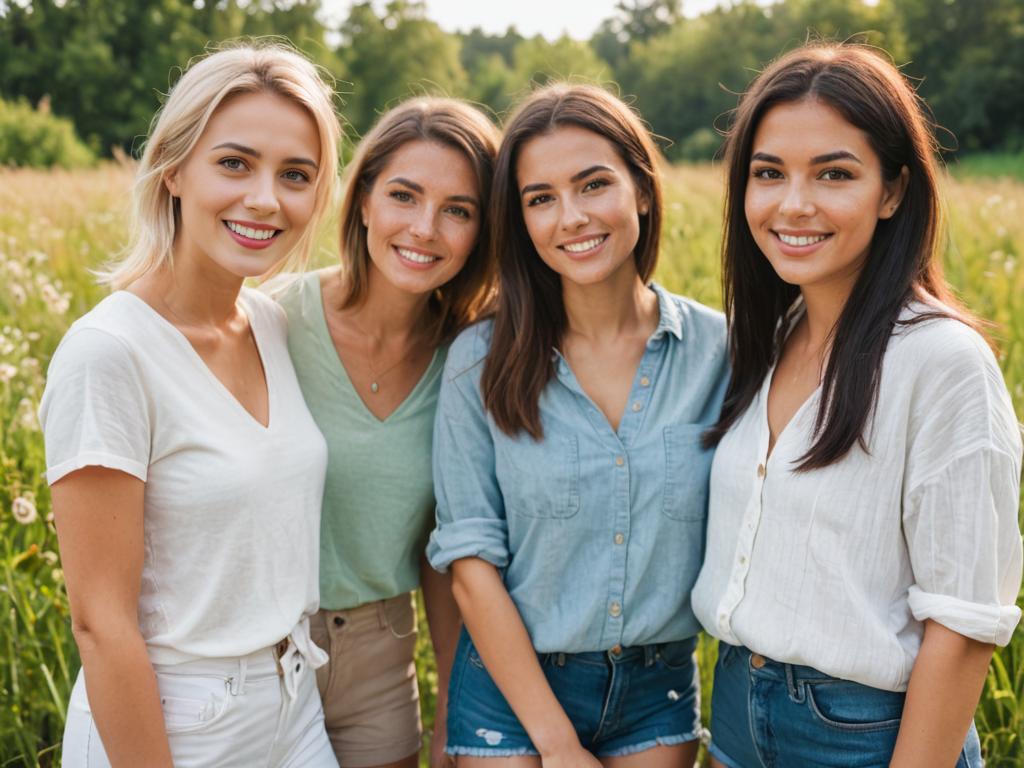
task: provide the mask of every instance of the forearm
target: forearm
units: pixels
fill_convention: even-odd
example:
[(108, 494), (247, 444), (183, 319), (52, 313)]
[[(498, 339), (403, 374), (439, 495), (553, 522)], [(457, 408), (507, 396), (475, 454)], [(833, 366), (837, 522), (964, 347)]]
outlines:
[(143, 639), (137, 629), (126, 626), (120, 629), (108, 627), (99, 632), (76, 627), (75, 636), (82, 659), (90, 708), (105, 749), (112, 766), (173, 766), (156, 679)]
[(438, 671), (439, 685), (439, 694), (447, 695), (447, 687), (461, 623), (461, 617), (452, 590), (450, 574), (441, 574), (434, 570), (424, 558), (421, 564), (421, 585), (424, 598), (424, 606)]
[(895, 768), (933, 768), (937, 766), (954, 766), (962, 748), (979, 700), (994, 647), (965, 637), (931, 620), (925, 622), (925, 635), (911, 675), (900, 729), (891, 765)]
[(453, 563), (453, 591), (468, 630), (487, 670), (541, 754), (545, 755), (581, 748), (572, 724), (552, 691), (538, 661), (526, 628), (495, 567), (480, 559), (469, 558)]

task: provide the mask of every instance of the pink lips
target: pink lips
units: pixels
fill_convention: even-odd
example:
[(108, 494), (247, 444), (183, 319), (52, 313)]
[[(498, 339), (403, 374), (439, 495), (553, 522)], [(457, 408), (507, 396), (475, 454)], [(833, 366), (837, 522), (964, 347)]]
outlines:
[[(264, 249), (273, 244), (276, 240), (277, 234), (269, 238), (261, 240), (247, 237), (236, 232), (229, 227), (225, 220), (225, 227), (233, 239), (241, 245), (249, 249), (258, 250)], [(253, 229), (264, 231), (276, 231), (276, 228), (254, 223), (237, 221), (233, 221), (233, 223)]]
[(805, 245), (794, 245), (784, 242), (777, 231), (773, 231), (777, 246), (784, 255), (791, 256), (806, 256), (815, 252), (831, 238), (831, 234), (806, 232), (784, 233), (788, 236), (793, 237), (817, 237), (825, 234), (824, 238), (813, 243)]

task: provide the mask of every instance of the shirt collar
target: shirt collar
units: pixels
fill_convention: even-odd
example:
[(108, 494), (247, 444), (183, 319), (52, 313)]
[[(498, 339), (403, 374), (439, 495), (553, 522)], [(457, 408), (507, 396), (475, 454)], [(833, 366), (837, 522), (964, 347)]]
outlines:
[(681, 307), (671, 294), (655, 282), (651, 282), (649, 286), (655, 293), (658, 299), (659, 313), (659, 323), (649, 341), (655, 341), (661, 339), (666, 333), (670, 333), (681, 341), (683, 337), (683, 320)]

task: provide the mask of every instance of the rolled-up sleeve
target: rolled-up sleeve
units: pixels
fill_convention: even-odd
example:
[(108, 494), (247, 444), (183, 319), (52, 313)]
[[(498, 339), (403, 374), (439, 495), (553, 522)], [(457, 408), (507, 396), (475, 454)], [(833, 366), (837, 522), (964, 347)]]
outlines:
[[(436, 526), (428, 542), (427, 555), (433, 568), (444, 573), (454, 560), (469, 557), (478, 557), (502, 569), (509, 563), (508, 530), (502, 497), (495, 473), (495, 453), (493, 441), (479, 391), (479, 363), (467, 370), (461, 370), (465, 351), (459, 339), (453, 344), (441, 388), (434, 433), (433, 470), (436, 500)], [(465, 333), (477, 333), (475, 327)]]
[(921, 404), (911, 418), (907, 484), (904, 499), (904, 527), (914, 580), (908, 595), (909, 606), (917, 621), (931, 619), (966, 637), (990, 644), (1007, 645), (1022, 615), (1016, 603), (1022, 579), (1022, 543), (1018, 520), (1022, 447), (1020, 430), (993, 355), (977, 345), (954, 345), (953, 349), (940, 351), (942, 366), (929, 366), (932, 375), (915, 401)]

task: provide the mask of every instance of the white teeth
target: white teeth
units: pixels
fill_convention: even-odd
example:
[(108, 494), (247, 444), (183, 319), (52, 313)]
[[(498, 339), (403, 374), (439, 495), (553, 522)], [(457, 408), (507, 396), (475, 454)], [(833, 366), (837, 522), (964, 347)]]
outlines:
[(827, 235), (809, 236), (792, 236), (778, 233), (779, 238), (786, 244), (793, 246), (805, 246), (819, 242), (826, 239)]
[(267, 240), (274, 236), (278, 230), (274, 229), (255, 229), (241, 225), (231, 221), (226, 221), (227, 227), (234, 232), (250, 239), (259, 240)]
[(606, 236), (600, 236), (585, 241), (569, 244), (564, 244), (563, 248), (571, 253), (581, 253), (587, 251), (596, 247), (603, 242)]
[(416, 263), (427, 264), (436, 261), (440, 257), (431, 256), (407, 249), (398, 247), (397, 251), (403, 258)]

